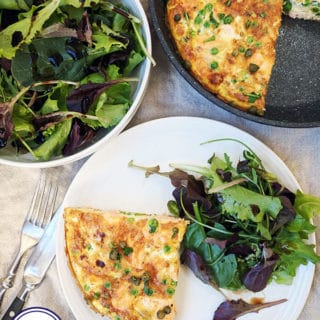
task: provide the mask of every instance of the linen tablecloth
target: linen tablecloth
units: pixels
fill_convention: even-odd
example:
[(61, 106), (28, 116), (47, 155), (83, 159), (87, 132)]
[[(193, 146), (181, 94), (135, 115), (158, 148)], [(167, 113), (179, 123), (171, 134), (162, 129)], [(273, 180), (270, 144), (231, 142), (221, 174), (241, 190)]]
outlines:
[[(195, 116), (218, 120), (235, 126), (253, 135), (272, 149), (286, 164), (295, 176), (304, 192), (320, 196), (320, 128), (297, 129), (268, 126), (249, 121), (234, 115), (214, 105), (197, 92), (181, 77), (168, 60), (161, 47), (154, 31), (151, 26), (153, 42), (153, 55), (158, 64), (152, 69), (149, 87), (140, 108), (128, 127), (133, 126), (154, 119), (170, 116)], [(17, 168), (0, 164), (0, 278), (4, 275), (9, 266), (9, 262), (18, 246), (18, 236), (27, 210), (41, 169)], [(56, 265), (54, 261), (44, 281), (39, 288), (32, 293), (25, 307), (40, 306), (49, 308), (59, 315), (63, 320), (75, 320), (65, 300), (59, 283)], [(320, 320), (320, 266), (316, 266), (314, 281), (306, 304), (298, 320)], [(60, 195), (62, 197), (72, 179), (87, 159), (84, 159), (62, 167), (48, 169), (49, 173), (59, 177), (61, 186)], [(9, 291), (4, 300), (4, 306), (8, 305), (19, 289), (18, 285)], [(149, 15), (147, 0), (142, 0), (143, 5)], [(317, 229), (316, 236), (318, 243), (320, 239), (320, 231)], [(315, 219), (315, 224), (320, 227), (320, 219)], [(21, 278), (21, 271), (17, 278), (17, 284)]]

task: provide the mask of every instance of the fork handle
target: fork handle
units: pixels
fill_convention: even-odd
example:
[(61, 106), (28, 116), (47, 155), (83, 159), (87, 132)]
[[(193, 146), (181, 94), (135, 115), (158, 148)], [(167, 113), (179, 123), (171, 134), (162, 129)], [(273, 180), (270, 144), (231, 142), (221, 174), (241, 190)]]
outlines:
[(2, 279), (0, 287), (0, 305), (1, 305), (3, 298), (7, 290), (8, 289), (12, 287), (21, 259), (24, 253), (25, 252), (20, 251), (16, 256), (14, 260), (11, 265), (6, 277), (3, 279)]
[(11, 320), (22, 310), (25, 303), (29, 295), (30, 291), (32, 291), (36, 287), (35, 285), (25, 284), (21, 289), (18, 294), (9, 307), (4, 315), (1, 319), (2, 320)]

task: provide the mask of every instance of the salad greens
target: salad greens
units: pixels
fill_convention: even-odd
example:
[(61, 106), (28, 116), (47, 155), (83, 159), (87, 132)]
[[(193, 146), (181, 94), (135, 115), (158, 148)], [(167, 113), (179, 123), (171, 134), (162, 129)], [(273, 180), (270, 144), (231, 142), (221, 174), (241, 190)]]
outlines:
[(37, 159), (48, 160), (53, 156), (70, 154), (94, 137), (100, 128), (111, 130), (125, 115), (131, 104), (132, 83), (139, 80), (131, 76), (134, 70), (147, 56), (153, 61), (146, 49), (140, 30), (140, 20), (128, 12), (119, 2), (99, 0), (54, 0), (50, 1), (38, 0), (6, 0), (0, 2), (0, 148), (14, 146), (18, 153), (30, 152)]
[(204, 282), (216, 287), (236, 290), (245, 288), (254, 292), (262, 291), (272, 279), (280, 284), (290, 284), (295, 276), (298, 267), (309, 262), (320, 263), (320, 257), (316, 254), (314, 244), (308, 242), (309, 236), (315, 231), (315, 227), (310, 220), (315, 214), (320, 214), (320, 199), (314, 196), (305, 194), (300, 191), (290, 191), (278, 181), (277, 177), (265, 169), (260, 159), (249, 147), (238, 141), (244, 145), (243, 157), (235, 165), (226, 153), (222, 159), (213, 154), (206, 166), (171, 164), (173, 171), (167, 172), (161, 172), (159, 166), (148, 168), (136, 165), (131, 161), (128, 165), (146, 170), (146, 176), (153, 174), (159, 174), (169, 177), (174, 188), (173, 193), (174, 200), (169, 200), (168, 207), (173, 214), (190, 220), (183, 242), (183, 251), (181, 259), (184, 264), (191, 268), (195, 275)]

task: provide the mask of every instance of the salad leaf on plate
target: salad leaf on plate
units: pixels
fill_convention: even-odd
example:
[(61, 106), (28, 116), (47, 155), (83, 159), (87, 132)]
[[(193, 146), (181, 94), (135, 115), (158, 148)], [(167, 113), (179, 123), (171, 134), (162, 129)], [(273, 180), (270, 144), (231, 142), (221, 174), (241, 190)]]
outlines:
[(297, 268), (310, 262), (319, 264), (320, 258), (316, 253), (314, 244), (307, 242), (309, 236), (316, 230), (309, 218), (319, 213), (320, 203), (319, 198), (296, 191), (291, 191), (281, 185), (275, 176), (264, 168), (261, 160), (249, 147), (243, 151), (243, 158), (234, 165), (226, 153), (222, 159), (214, 155), (208, 160), (208, 166), (177, 164), (171, 164), (173, 171), (162, 173), (159, 167), (145, 168), (141, 166), (136, 166), (132, 160), (128, 165), (145, 170), (147, 174), (158, 174), (169, 177), (174, 188), (173, 193), (174, 200), (168, 201), (168, 208), (173, 214), (189, 219), (192, 223), (188, 226), (183, 243), (185, 251), (182, 255), (182, 261), (193, 270), (198, 277), (206, 282), (218, 287), (233, 290), (246, 289), (256, 292), (263, 290), (272, 279), (279, 283), (290, 284), (295, 276)]

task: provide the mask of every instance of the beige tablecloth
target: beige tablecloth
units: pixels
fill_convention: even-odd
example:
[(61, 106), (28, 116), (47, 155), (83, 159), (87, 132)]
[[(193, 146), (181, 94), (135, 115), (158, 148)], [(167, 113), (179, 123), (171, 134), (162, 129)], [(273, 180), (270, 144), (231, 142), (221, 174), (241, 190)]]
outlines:
[[(163, 51), (153, 30), (153, 55), (157, 62), (157, 66), (152, 70), (149, 88), (139, 110), (129, 125), (129, 127), (157, 118), (182, 115), (203, 117), (222, 121), (242, 129), (255, 136), (271, 148), (282, 158), (299, 182), (303, 191), (320, 196), (320, 128), (300, 129), (283, 128), (267, 126), (242, 119), (215, 106), (194, 90), (171, 65)], [(19, 231), (39, 175), (40, 169), (18, 168), (0, 165), (1, 188), (0, 197), (0, 277), (4, 275), (9, 266), (9, 261), (17, 247)], [(31, 294), (26, 306), (43, 306), (52, 309), (64, 320), (75, 320), (64, 298), (60, 287), (55, 263), (53, 263), (42, 285)], [(311, 291), (306, 304), (298, 320), (320, 320), (320, 266), (317, 266)], [(63, 167), (50, 169), (50, 173), (54, 174), (61, 179), (62, 195), (72, 179), (86, 160), (85, 159)], [(7, 292), (4, 303), (5, 307), (17, 292), (19, 285)], [(141, 1), (149, 15), (147, 0)], [(318, 230), (316, 234), (319, 243), (320, 234)], [(315, 223), (320, 226), (320, 219), (316, 219)], [(21, 275), (19, 274), (17, 279), (19, 283)]]

